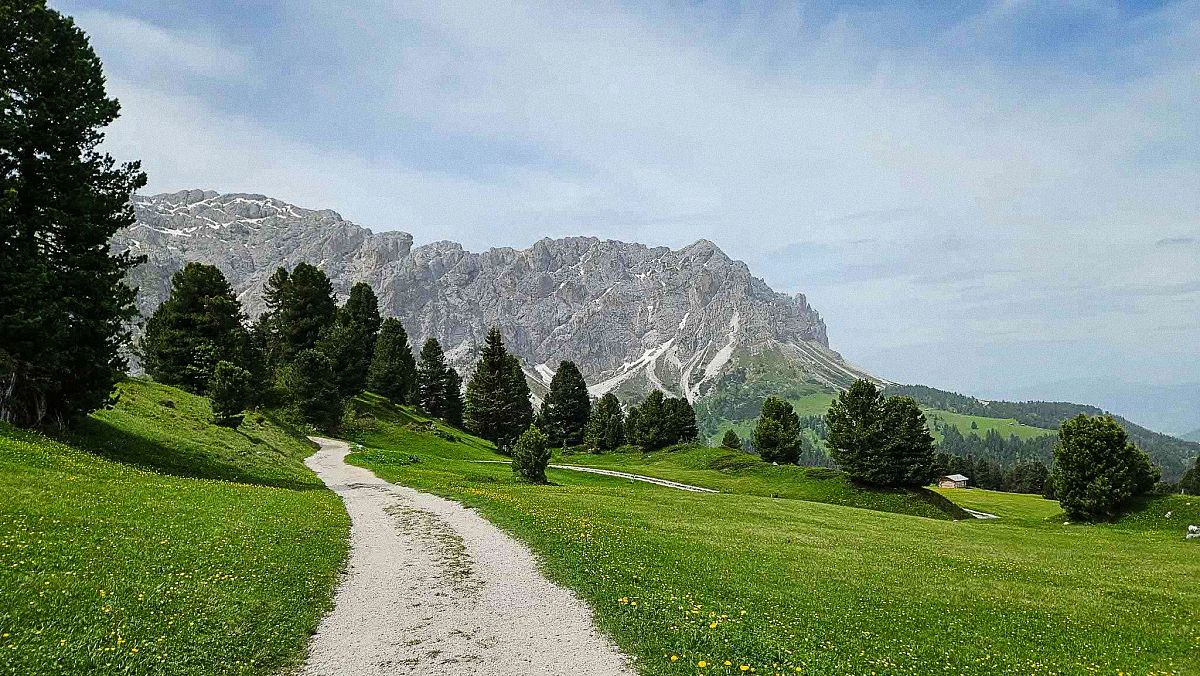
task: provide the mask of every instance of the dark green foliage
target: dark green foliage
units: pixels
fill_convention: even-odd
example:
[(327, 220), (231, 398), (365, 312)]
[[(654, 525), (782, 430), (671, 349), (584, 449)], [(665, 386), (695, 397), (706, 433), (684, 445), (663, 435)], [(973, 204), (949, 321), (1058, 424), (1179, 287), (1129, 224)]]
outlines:
[(249, 333), (245, 326), (246, 318), (230, 284), (221, 271), (214, 266), (191, 262), (172, 276), (170, 294), (147, 322), (139, 347), (146, 372), (157, 381), (199, 394), (207, 391), (217, 363), (223, 361), (248, 369), (255, 361)]
[(533, 416), (529, 390), (519, 360), (513, 355), (508, 354), (498, 329), (492, 328), (489, 332), (479, 361), (467, 386), (465, 406), (465, 425), (469, 431), (494, 443), (501, 452), (509, 452), (511, 444), (531, 423)]
[(278, 268), (267, 281), (264, 292), (267, 311), (259, 322), (268, 361), (272, 368), (291, 362), (300, 352), (317, 347), (321, 334), (334, 322), (337, 312), (332, 285), (325, 273), (309, 263), (299, 263), (290, 274), (285, 268)]
[(331, 360), (317, 349), (308, 349), (297, 354), (294, 359), (278, 370), (277, 387), (294, 414), (302, 420), (324, 431), (333, 431), (343, 414), (343, 400), (336, 385)]
[(228, 361), (222, 361), (217, 363), (209, 383), (208, 395), (211, 403), (215, 423), (223, 426), (236, 427), (241, 420), (241, 414), (253, 403), (254, 383), (251, 373), (247, 370)]
[(417, 403), (431, 416), (441, 418), (445, 416), (447, 403), (446, 390), (446, 376), (447, 366), (442, 348), (435, 338), (430, 337), (423, 346), (417, 368)]
[(365, 390), (376, 341), (382, 321), (379, 313), (377, 298), (369, 285), (360, 281), (352, 287), (346, 304), (338, 310), (333, 324), (323, 330), (317, 347), (332, 360), (339, 389), (343, 397), (351, 397)]
[(666, 416), (669, 433), (674, 439), (673, 443), (687, 443), (695, 441), (698, 435), (695, 412), (690, 402), (685, 398), (667, 398), (664, 403), (664, 411)]
[(1200, 495), (1200, 458), (1197, 458), (1195, 465), (1185, 473), (1180, 482), (1180, 490), (1184, 493), (1190, 495)]
[(547, 482), (545, 472), (551, 456), (549, 445), (549, 439), (535, 426), (529, 426), (519, 437), (514, 444), (512, 456), (512, 471), (520, 480), (537, 484), (543, 484)]
[(793, 464), (798, 461), (800, 450), (800, 435), (799, 420), (790, 403), (775, 397), (768, 397), (763, 405), (760, 417), (751, 437), (752, 444), (764, 461), (785, 464)]
[(743, 448), (742, 441), (738, 436), (734, 430), (730, 429), (725, 432), (722, 439), (721, 447), (733, 450), (740, 450)]
[(826, 417), (829, 442), (833, 459), (855, 481), (881, 487), (910, 487), (923, 485), (931, 479), (936, 470), (932, 437), (928, 432), (926, 420), (917, 403), (909, 397), (892, 397), (885, 399), (875, 385), (860, 379), (835, 399)]
[(654, 390), (648, 395), (641, 405), (633, 408), (626, 420), (626, 435), (629, 442), (639, 446), (648, 451), (660, 449), (677, 443), (693, 441), (697, 435), (694, 410), (686, 399), (666, 397), (662, 391)]
[(1112, 417), (1079, 415), (1061, 425), (1055, 457), (1055, 493), (1064, 510), (1072, 520), (1096, 521), (1113, 519), (1134, 498), (1149, 492), (1158, 479), (1158, 472), (1153, 469), (1147, 456), (1128, 440), (1126, 432)]
[(954, 474), (962, 474), (970, 478), (971, 486), (996, 491), (1042, 495), (1046, 492), (1050, 473), (1045, 463), (1039, 460), (1022, 461), (1010, 468), (1006, 468), (991, 458), (972, 455), (963, 456), (940, 452), (936, 454), (935, 473), (939, 475)]
[(453, 367), (446, 366), (444, 374), (445, 407), (443, 419), (446, 423), (452, 426), (461, 428), (463, 424), (464, 405), (462, 389), (462, 378)]
[(625, 420), (619, 401), (615, 395), (610, 392), (602, 396), (592, 408), (585, 432), (585, 444), (594, 451), (607, 451), (616, 449), (625, 443)]
[(548, 393), (541, 408), (540, 417), (540, 424), (551, 441), (563, 447), (578, 445), (583, 442), (585, 429), (591, 412), (591, 402), (586, 383), (581, 373), (572, 361), (562, 361), (551, 381)]
[(126, 253), (112, 254), (107, 243), (115, 232), (135, 222), (130, 197), (146, 180), (137, 163), (120, 165), (96, 148), (104, 138), (102, 129), (118, 117), (119, 104), (106, 96), (102, 66), (84, 35), (72, 21), (38, 1), (0, 2), (0, 420), (30, 426), (49, 420), (65, 424), (105, 405), (127, 365), (120, 350), (128, 341), (127, 322), (136, 314), (133, 291), (122, 280), (138, 260)]
[[(1064, 421), (1081, 414), (1095, 416), (1107, 414), (1097, 407), (1072, 403), (1031, 401), (1027, 402), (983, 401), (976, 398), (923, 386), (907, 385), (889, 385), (886, 393), (911, 396), (924, 406), (970, 415), (999, 418), (1012, 418), (1023, 424), (1056, 430)], [(1165, 478), (1174, 479), (1182, 476), (1193, 458), (1200, 454), (1200, 443), (1182, 440), (1146, 429), (1118, 416), (1112, 416), (1126, 431), (1132, 441), (1147, 452), (1153, 462), (1161, 468)], [(1049, 453), (1042, 460), (1049, 461)]]
[(408, 404), (414, 401), (416, 385), (416, 364), (406, 332), (400, 320), (395, 318), (389, 318), (382, 323), (373, 353), (373, 357), (368, 374), (367, 386), (370, 391), (385, 397), (396, 404)]

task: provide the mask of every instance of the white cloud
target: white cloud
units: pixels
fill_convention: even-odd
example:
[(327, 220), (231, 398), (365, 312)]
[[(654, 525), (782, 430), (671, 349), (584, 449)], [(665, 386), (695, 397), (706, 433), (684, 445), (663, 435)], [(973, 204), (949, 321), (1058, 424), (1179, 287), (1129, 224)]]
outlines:
[(72, 16), (89, 35), (95, 49), (102, 55), (108, 67), (128, 76), (177, 78), (181, 75), (187, 74), (223, 80), (240, 78), (247, 73), (248, 61), (245, 55), (219, 42), (218, 38), (186, 31), (168, 30), (132, 17), (96, 9), (73, 11)]

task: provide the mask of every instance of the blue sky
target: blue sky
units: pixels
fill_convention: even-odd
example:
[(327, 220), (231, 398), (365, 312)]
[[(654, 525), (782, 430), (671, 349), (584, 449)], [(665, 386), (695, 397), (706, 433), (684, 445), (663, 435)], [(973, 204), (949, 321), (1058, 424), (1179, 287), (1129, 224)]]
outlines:
[(782, 291), (802, 291), (825, 316), (834, 348), (880, 375), (992, 396), (1074, 396), (1099, 401), (1125, 384), (1178, 387), (1200, 378), (1200, 2), (738, 3), (668, 2), (518, 3), (414, 2), (53, 0), (90, 32), (126, 114), (112, 129), (107, 147), (117, 156), (143, 159), (154, 192), (194, 187), (265, 193), (309, 207), (329, 207), (368, 227), (411, 231), (418, 242), (452, 238), (471, 248), (527, 244), (541, 237), (586, 234), (675, 246), (710, 238)]

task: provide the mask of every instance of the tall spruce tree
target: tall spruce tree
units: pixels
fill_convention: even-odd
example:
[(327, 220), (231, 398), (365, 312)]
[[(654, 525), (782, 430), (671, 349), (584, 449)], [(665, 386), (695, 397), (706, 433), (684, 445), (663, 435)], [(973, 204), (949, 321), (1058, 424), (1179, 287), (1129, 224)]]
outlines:
[(266, 356), (272, 368), (291, 362), (301, 351), (316, 348), (323, 332), (333, 323), (338, 310), (333, 294), (332, 284), (324, 272), (310, 264), (301, 262), (291, 272), (279, 267), (267, 281), (263, 294), (268, 310), (260, 321), (266, 347)]
[(575, 363), (563, 360), (551, 380), (548, 393), (542, 404), (540, 415), (543, 430), (551, 441), (563, 447), (578, 445), (583, 442), (585, 428), (591, 413), (591, 401), (584, 378)]
[(157, 381), (201, 394), (205, 393), (218, 362), (225, 361), (247, 370), (254, 360), (244, 313), (231, 285), (221, 271), (214, 266), (191, 262), (172, 276), (170, 294), (147, 322), (139, 346), (146, 372)]
[(677, 434), (672, 420), (668, 413), (667, 399), (662, 391), (656, 389), (648, 394), (645, 400), (636, 409), (636, 417), (632, 412), (629, 418), (637, 424), (630, 424), (628, 432), (635, 444), (648, 451), (657, 450), (677, 442)]
[(685, 398), (672, 398), (664, 399), (664, 412), (667, 422), (667, 435), (671, 439), (670, 443), (689, 443), (695, 441), (698, 435), (698, 430), (694, 410), (690, 402)]
[(436, 338), (430, 337), (425, 343), (421, 351), (417, 369), (417, 400), (420, 406), (431, 416), (441, 418), (445, 416), (447, 403), (446, 390), (446, 376), (447, 366), (442, 348)]
[(619, 401), (615, 395), (610, 392), (602, 396), (593, 407), (585, 431), (585, 442), (589, 448), (595, 451), (607, 451), (615, 449), (625, 443), (625, 420)]
[(382, 321), (378, 308), (378, 300), (372, 288), (363, 281), (352, 286), (347, 303), (337, 311), (334, 322), (323, 331), (318, 346), (332, 361), (339, 389), (343, 397), (353, 397), (366, 389), (368, 373), (372, 361), (375, 344)]
[(402, 323), (396, 318), (388, 318), (383, 322), (377, 339), (369, 372), (367, 385), (369, 390), (387, 398), (395, 404), (412, 404), (415, 400), (416, 378), (416, 364), (408, 338)]
[(799, 419), (791, 403), (777, 397), (768, 396), (763, 404), (759, 419), (751, 435), (752, 444), (764, 461), (785, 464), (793, 464), (797, 462), (800, 452), (800, 432)]
[(836, 464), (853, 479), (869, 483), (885, 440), (883, 424), (883, 396), (874, 383), (864, 380), (858, 380), (847, 390), (839, 394), (829, 408), (826, 418), (831, 455)]
[(935, 456), (934, 440), (928, 429), (926, 417), (915, 400), (905, 396), (888, 397), (884, 402), (882, 418), (885, 434), (884, 446), (878, 463), (873, 472), (872, 483), (893, 487), (919, 487), (929, 483), (935, 476)]
[(119, 164), (97, 149), (104, 137), (102, 129), (118, 117), (119, 104), (106, 96), (102, 66), (83, 32), (68, 18), (37, 1), (0, 2), (0, 420), (30, 426), (50, 419), (64, 424), (104, 405), (127, 366), (120, 349), (128, 342), (127, 322), (135, 315), (134, 292), (122, 280), (139, 260), (127, 253), (112, 254), (108, 243), (113, 234), (135, 222), (129, 197), (146, 182), (138, 163)]
[(465, 405), (465, 425), (469, 431), (496, 444), (500, 451), (510, 453), (512, 442), (530, 425), (533, 416), (529, 390), (519, 360), (505, 349), (501, 335), (497, 328), (492, 328), (488, 334), (479, 360), (467, 386)]
[(723, 434), (721, 447), (730, 450), (742, 450), (742, 442), (740, 438), (733, 429), (729, 429)]

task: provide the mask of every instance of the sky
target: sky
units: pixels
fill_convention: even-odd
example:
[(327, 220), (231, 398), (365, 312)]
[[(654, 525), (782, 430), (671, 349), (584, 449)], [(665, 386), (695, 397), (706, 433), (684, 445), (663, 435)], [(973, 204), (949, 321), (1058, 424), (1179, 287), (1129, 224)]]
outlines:
[[(527, 245), (545, 236), (588, 235), (676, 247), (709, 238), (780, 291), (804, 293), (825, 318), (832, 346), (850, 360), (889, 380), (923, 383), (989, 397), (1072, 397), (1101, 405), (1117, 396), (1154, 410), (1153, 392), (1200, 392), (1200, 57), (1200, 2), (786, 2), (429, 2), (294, 0), (50, 0), (88, 31), (123, 110), (105, 145), (118, 159), (142, 159), (152, 193), (193, 188), (262, 193), (310, 208), (331, 208), (373, 230), (407, 230), (420, 243), (450, 238), (471, 249)], [(1200, 427), (1200, 404), (1158, 427)]]

